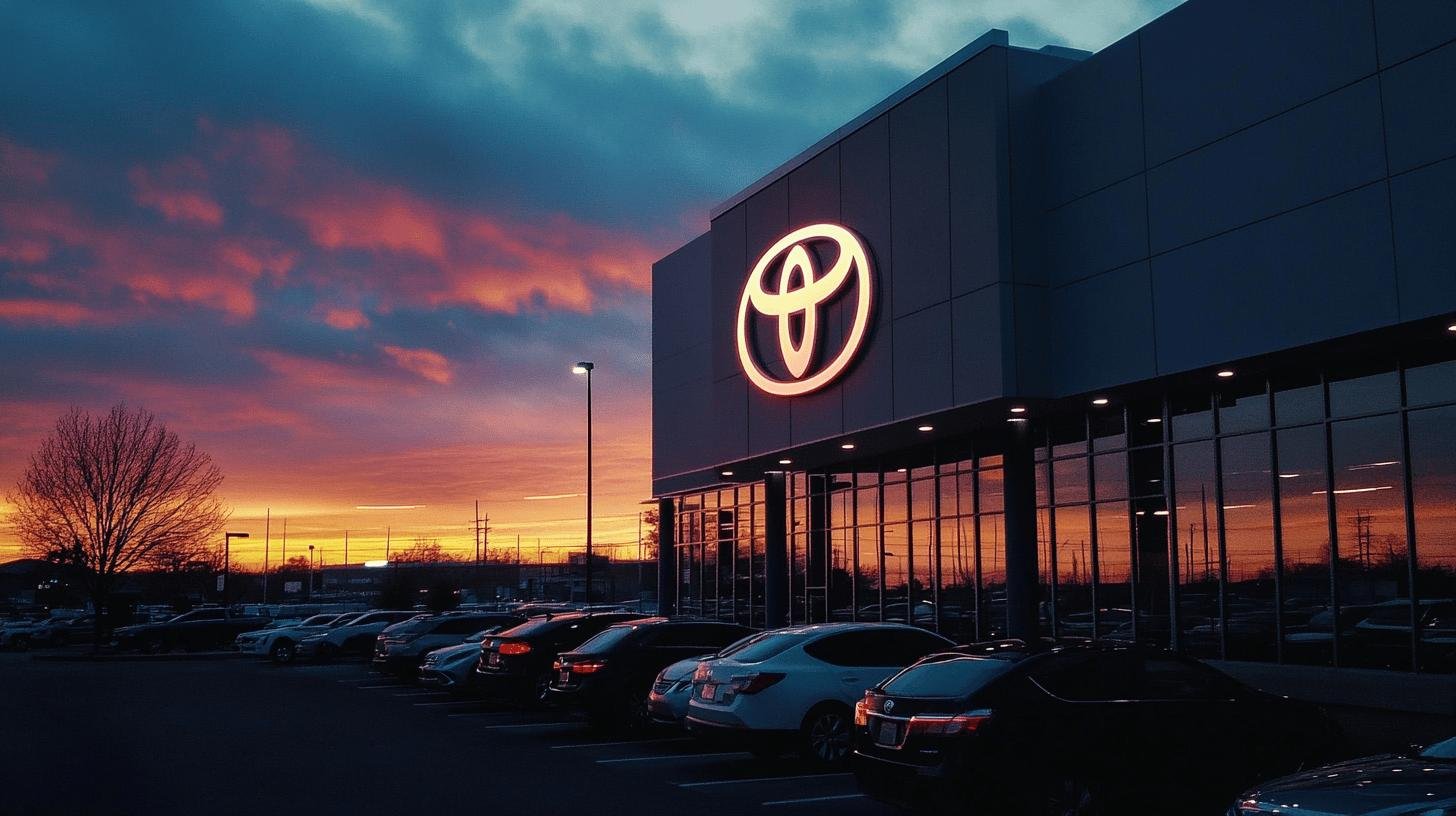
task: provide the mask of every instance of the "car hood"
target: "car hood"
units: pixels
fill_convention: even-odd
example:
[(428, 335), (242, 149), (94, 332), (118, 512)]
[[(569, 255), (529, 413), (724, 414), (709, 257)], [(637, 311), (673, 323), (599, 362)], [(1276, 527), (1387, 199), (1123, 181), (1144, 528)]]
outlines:
[(481, 649), (479, 643), (463, 643), (434, 650), (427, 653), (426, 658), (433, 659), (438, 662), (451, 660), (466, 655), (478, 655)]
[(1413, 816), (1456, 806), (1456, 764), (1412, 756), (1380, 755), (1352, 760), (1285, 777), (1260, 786), (1243, 797), (1309, 816)]
[(252, 631), (244, 634), (263, 636), (281, 634), (309, 634), (326, 630), (328, 626), (315, 626), (291, 626), (281, 627), (274, 629), (262, 629)]

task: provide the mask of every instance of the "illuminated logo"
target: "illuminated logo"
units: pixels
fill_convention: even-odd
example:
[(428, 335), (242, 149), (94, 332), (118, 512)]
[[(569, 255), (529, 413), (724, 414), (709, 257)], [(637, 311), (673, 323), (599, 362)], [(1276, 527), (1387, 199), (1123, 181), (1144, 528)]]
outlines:
[[(736, 343), (740, 363), (746, 375), (761, 390), (781, 397), (808, 394), (831, 383), (853, 362), (867, 335), (874, 292), (869, 255), (858, 236), (842, 226), (824, 223), (807, 226), (785, 235), (759, 257), (748, 277), (739, 304), (736, 323)], [(820, 336), (820, 311), (853, 282), (857, 298), (843, 347), (823, 366), (815, 368)], [(779, 378), (765, 369), (755, 350), (753, 327), (759, 316), (776, 321), (779, 354), (788, 378)], [(827, 271), (820, 275), (817, 251), (827, 249), (833, 259)], [(769, 277), (770, 271), (778, 271), (776, 282)]]

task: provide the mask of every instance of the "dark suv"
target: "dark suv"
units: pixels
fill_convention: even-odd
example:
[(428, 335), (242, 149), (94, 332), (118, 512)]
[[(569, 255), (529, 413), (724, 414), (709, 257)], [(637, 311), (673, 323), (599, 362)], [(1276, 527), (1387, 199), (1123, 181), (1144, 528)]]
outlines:
[(583, 709), (595, 727), (640, 731), (650, 723), (646, 702), (657, 674), (672, 663), (695, 656), (709, 655), (754, 632), (747, 627), (725, 622), (649, 618), (611, 626), (574, 649), (560, 655), (554, 665), (550, 689), (552, 701)]
[(482, 643), (481, 656), (476, 668), (477, 685), (485, 696), (502, 697), (525, 703), (545, 703), (553, 674), (552, 666), (557, 654), (573, 649), (611, 625), (647, 617), (639, 613), (610, 612), (606, 613), (573, 613), (535, 618), (497, 635), (486, 638)]
[(1328, 758), (1339, 750), (1340, 733), (1318, 708), (1254, 690), (1201, 663), (1155, 648), (1085, 642), (1047, 646), (1008, 642), (961, 647), (929, 656), (867, 691), (855, 711), (854, 768), (861, 790), (874, 798), (929, 809), (964, 808), (968, 801), (987, 813), (1221, 813), (1230, 798), (1249, 785)]

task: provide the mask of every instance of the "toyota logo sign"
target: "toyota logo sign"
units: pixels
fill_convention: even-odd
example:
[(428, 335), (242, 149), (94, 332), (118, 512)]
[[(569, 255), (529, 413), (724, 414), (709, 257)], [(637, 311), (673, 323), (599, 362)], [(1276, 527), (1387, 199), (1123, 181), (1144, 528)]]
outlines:
[[(782, 237), (758, 258), (745, 284), (739, 304), (736, 325), (736, 343), (740, 363), (747, 377), (761, 390), (781, 397), (807, 394), (824, 387), (841, 375), (859, 353), (868, 331), (874, 288), (870, 257), (861, 239), (846, 227), (823, 223), (800, 228)], [(819, 350), (821, 310), (853, 282), (857, 300), (843, 345), (825, 365), (814, 367)], [(754, 322), (763, 317), (776, 322), (779, 355), (787, 378), (778, 377), (766, 370), (753, 343)], [(815, 249), (830, 244), (833, 262), (821, 276)], [(799, 316), (797, 338), (794, 317)]]

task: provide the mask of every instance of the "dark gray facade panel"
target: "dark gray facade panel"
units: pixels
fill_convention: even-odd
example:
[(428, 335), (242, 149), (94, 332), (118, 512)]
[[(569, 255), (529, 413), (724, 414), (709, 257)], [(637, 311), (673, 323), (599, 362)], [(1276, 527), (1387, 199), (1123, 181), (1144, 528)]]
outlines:
[(889, 113), (891, 250), (896, 268), (907, 271), (893, 279), (893, 317), (898, 317), (950, 299), (949, 255), (950, 251), (947, 100), (945, 80), (939, 80), (903, 102)]
[(654, 390), (679, 388), (689, 384), (704, 386), (710, 381), (708, 375), (711, 358), (711, 344), (705, 342), (686, 347), (679, 351), (654, 357), (653, 378)]
[(1008, 116), (1006, 93), (1007, 51), (999, 48), (987, 50), (947, 76), (949, 160), (949, 202), (951, 293), (958, 296), (1010, 278), (1009, 236), (1010, 232), (1009, 169), (1007, 158)]
[(1075, 65), (1046, 85), (1039, 103), (1044, 116), (1039, 121), (1046, 140), (1045, 204), (1052, 208), (1140, 172), (1144, 168), (1142, 110), (1137, 36), (1117, 42), (1081, 64)]
[(748, 409), (748, 426), (747, 447), (750, 455), (775, 451), (789, 446), (791, 442), (791, 401), (769, 395), (750, 385), (747, 389)]
[(893, 307), (895, 266), (891, 249), (889, 151), (889, 118), (882, 115), (845, 139), (840, 146), (841, 213), (845, 224), (852, 226), (864, 239), (875, 263), (878, 300), (873, 329), (867, 338), (861, 358), (842, 379), (845, 429), (868, 427), (890, 421), (893, 417), (892, 344), (891, 316)]
[(1133, 382), (1157, 376), (1152, 295), (1149, 262), (1141, 261), (1051, 291), (1052, 366), (1061, 395), (1076, 394), (1102, 387), (1109, 383)]
[[(789, 225), (794, 228), (814, 223), (841, 223), (840, 166), (840, 150), (838, 145), (833, 145), (791, 172), (788, 177), (789, 191)], [(796, 444), (839, 435), (843, 432), (842, 385), (836, 382), (811, 395), (792, 398), (790, 423), (791, 443)], [(844, 339), (845, 300), (840, 299), (821, 310), (819, 317), (823, 349), (840, 349)]]
[(690, 455), (696, 460), (695, 465), (699, 468), (743, 457), (748, 452), (747, 382), (743, 375), (737, 374), (712, 383), (711, 424), (706, 428), (700, 428), (682, 443), (690, 447), (695, 446), (691, 439), (701, 438), (707, 443), (706, 450), (691, 451)]
[(1385, 110), (1386, 133), (1391, 174), (1398, 173), (1456, 155), (1456, 41), (1382, 72), (1381, 79)]
[(1051, 286), (1058, 286), (1116, 268), (1148, 256), (1146, 177), (1139, 174), (1075, 200), (1046, 214), (1044, 218), (1046, 239), (1044, 243), (1046, 273)]
[(703, 381), (675, 388), (654, 389), (652, 415), (653, 480), (702, 467), (701, 444), (713, 433), (706, 425), (713, 420), (712, 385)]
[(1245, 224), (1359, 187), (1385, 176), (1385, 157), (1378, 81), (1372, 77), (1266, 120), (1148, 171), (1148, 203), (1152, 252), (1163, 252)]
[(1050, 311), (1050, 290), (1046, 286), (1026, 284), (1014, 284), (1011, 289), (1009, 340), (1005, 341), (1012, 352), (1011, 356), (1012, 364), (1007, 382), (1008, 394), (1032, 397), (1044, 396), (1054, 391), (1055, 384), (1050, 375), (1049, 359), (1051, 342), (1049, 329)]
[(1381, 66), (1389, 66), (1456, 39), (1456, 4), (1448, 0), (1374, 0), (1375, 17)]
[(999, 397), (1006, 393), (1005, 377), (1009, 367), (1005, 357), (1009, 350), (1003, 339), (1005, 321), (1002, 316), (1010, 309), (1010, 285), (1000, 284), (955, 298), (951, 304), (952, 373), (954, 389), (953, 400), (955, 405), (968, 405)]
[(1010, 250), (1002, 249), (1010, 256), (1013, 283), (1045, 284), (1046, 278), (1042, 266), (1041, 225), (1047, 179), (1052, 171), (1047, 165), (1046, 140), (1051, 136), (1042, 120), (1042, 111), (1037, 104), (1042, 90), (1051, 80), (1080, 63), (1076, 60), (1023, 50), (1011, 50), (1007, 56), (1008, 156), (1008, 195), (1011, 206)]
[(677, 353), (688, 347), (712, 342), (708, 324), (711, 310), (710, 276), (711, 272), (711, 237), (705, 233), (653, 265), (652, 276), (653, 293), (652, 304), (652, 350), (654, 358)]
[(1140, 30), (1148, 164), (1155, 165), (1369, 75), (1376, 70), (1376, 53), (1371, 0), (1223, 0), (1186, 3)]
[(1376, 184), (1153, 258), (1153, 285), (1159, 374), (1167, 374), (1293, 347), (1392, 324), (1398, 321), (1386, 183)]
[(953, 403), (951, 343), (945, 328), (952, 323), (950, 302), (943, 302), (910, 315), (897, 318), (894, 324), (894, 410), (896, 419), (912, 417), (944, 409)]
[(1396, 252), (1396, 266), (1399, 278), (1400, 310), (1402, 319), (1411, 320), (1456, 312), (1456, 194), (1456, 157), (1394, 178), (1390, 181)]
[(746, 205), (739, 205), (713, 221), (711, 232), (711, 302), (712, 312), (708, 324), (713, 335), (712, 378), (716, 381), (740, 373), (740, 368), (732, 338), (737, 305), (746, 271)]
[(813, 223), (828, 222), (838, 223), (841, 219), (840, 190), (840, 152), (838, 144), (830, 147), (795, 170), (787, 176), (788, 202), (788, 215), (790, 226), (797, 227)]
[[(738, 271), (740, 283), (748, 268), (780, 237), (788, 231), (789, 180), (785, 178), (773, 183), (745, 201), (745, 228), (747, 252), (744, 266)], [(790, 407), (788, 401), (767, 395), (752, 385), (746, 385), (747, 415), (746, 448), (750, 455), (787, 447), (790, 441)], [(762, 350), (776, 350), (779, 345), (776, 322), (767, 320), (756, 322), (756, 346)]]

